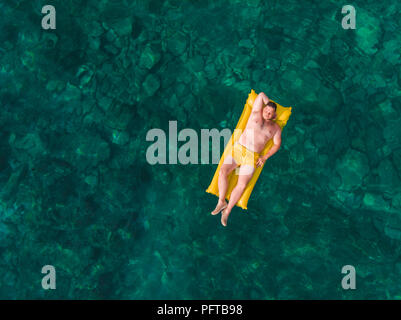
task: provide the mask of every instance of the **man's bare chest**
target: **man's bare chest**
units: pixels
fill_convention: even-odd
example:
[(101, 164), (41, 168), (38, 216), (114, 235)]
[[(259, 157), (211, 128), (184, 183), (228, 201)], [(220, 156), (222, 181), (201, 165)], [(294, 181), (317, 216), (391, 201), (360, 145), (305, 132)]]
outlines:
[(248, 134), (252, 134), (255, 137), (259, 137), (265, 140), (272, 138), (275, 133), (277, 129), (274, 123), (268, 123), (264, 122), (260, 123), (256, 122), (252, 122), (254, 123), (249, 123), (249, 124), (246, 129), (247, 132), (248, 130)]
[(260, 125), (260, 130), (261, 134), (262, 134), (268, 139), (272, 138), (275, 133), (277, 129), (275, 124), (273, 123), (265, 123), (265, 122)]

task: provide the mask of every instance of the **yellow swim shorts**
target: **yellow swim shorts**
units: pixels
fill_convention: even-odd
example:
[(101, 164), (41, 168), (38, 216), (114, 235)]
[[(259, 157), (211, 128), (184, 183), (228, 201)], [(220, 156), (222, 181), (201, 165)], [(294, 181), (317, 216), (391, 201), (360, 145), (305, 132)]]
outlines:
[(248, 149), (244, 146), (237, 142), (236, 142), (233, 147), (231, 153), (231, 155), (236, 163), (241, 166), (242, 165), (250, 165), (256, 168), (256, 163), (259, 157), (259, 154)]

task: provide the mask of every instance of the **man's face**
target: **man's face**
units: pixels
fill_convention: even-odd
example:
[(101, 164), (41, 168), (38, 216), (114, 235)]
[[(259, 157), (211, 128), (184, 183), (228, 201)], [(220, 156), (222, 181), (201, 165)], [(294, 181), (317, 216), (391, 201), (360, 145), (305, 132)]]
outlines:
[(266, 120), (272, 120), (275, 116), (275, 112), (274, 108), (270, 107), (271, 106), (266, 106), (265, 108), (264, 106), (263, 113), (263, 118)]

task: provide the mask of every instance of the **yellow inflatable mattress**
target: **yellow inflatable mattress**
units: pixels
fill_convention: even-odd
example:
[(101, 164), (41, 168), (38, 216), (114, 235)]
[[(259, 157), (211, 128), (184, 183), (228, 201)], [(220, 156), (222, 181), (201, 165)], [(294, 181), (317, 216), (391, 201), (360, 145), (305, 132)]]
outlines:
[[(213, 177), (212, 181), (206, 191), (207, 192), (219, 196), (218, 189), (218, 183), (219, 171), (226, 155), (231, 153), (231, 150), (235, 142), (237, 142), (245, 128), (248, 120), (251, 113), (252, 107), (257, 95), (252, 88), (244, 107), (243, 111), (232, 136), (231, 137), (221, 157), (217, 168)], [(241, 197), (236, 205), (246, 210), (248, 201), (257, 180), (264, 166), (265, 165), (256, 168), (253, 176), (246, 187)], [(291, 107), (283, 107), (273, 100), (269, 98), (269, 100), (277, 104), (277, 111), (276, 109), (277, 117), (275, 121), (283, 130), (291, 114)], [(237, 183), (238, 177), (234, 169), (228, 177), (228, 187), (226, 195), (226, 199), (229, 200), (232, 191)], [(270, 139), (263, 150), (260, 155), (265, 155), (273, 145), (273, 139)]]

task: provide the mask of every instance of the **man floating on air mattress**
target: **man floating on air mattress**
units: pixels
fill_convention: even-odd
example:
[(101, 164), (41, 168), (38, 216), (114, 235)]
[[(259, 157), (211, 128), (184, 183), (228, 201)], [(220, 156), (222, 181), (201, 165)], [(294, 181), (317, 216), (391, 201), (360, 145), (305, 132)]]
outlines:
[[(219, 199), (216, 208), (211, 212), (212, 216), (222, 212), (221, 221), (222, 225), (226, 227), (228, 217), (231, 211), (241, 197), (256, 168), (262, 166), (266, 161), (270, 157), (279, 150), (281, 143), (281, 127), (277, 123), (273, 121), (277, 116), (277, 105), (273, 102), (262, 92), (257, 95), (253, 103), (252, 110), (244, 130), (237, 141), (233, 145), (229, 154), (225, 156), (224, 161), (221, 165), (218, 177), (218, 195)], [(238, 180), (236, 186), (232, 190), (228, 204), (225, 200), (228, 186), (228, 178), (231, 172), (238, 167)], [(261, 154), (270, 138), (273, 142), (273, 145), (266, 154), (262, 155)]]

